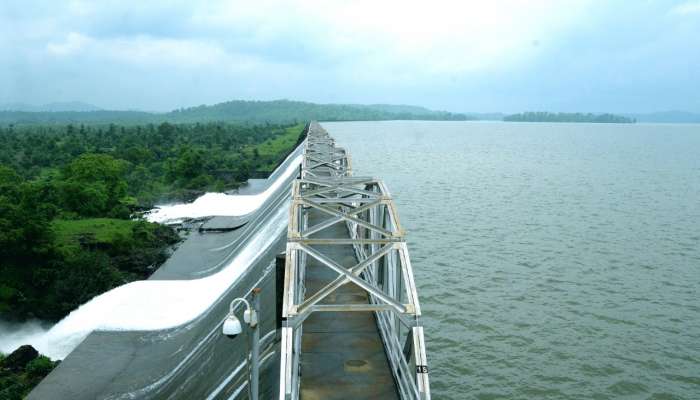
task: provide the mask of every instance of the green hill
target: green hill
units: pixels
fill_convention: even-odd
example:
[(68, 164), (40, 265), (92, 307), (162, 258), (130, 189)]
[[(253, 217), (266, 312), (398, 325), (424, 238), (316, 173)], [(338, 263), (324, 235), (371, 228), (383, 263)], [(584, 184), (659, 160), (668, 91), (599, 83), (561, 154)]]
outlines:
[(174, 123), (217, 122), (261, 123), (291, 123), (311, 120), (328, 121), (379, 120), (465, 120), (474, 119), (466, 115), (430, 110), (422, 107), (397, 105), (320, 104), (286, 100), (264, 101), (249, 101), (237, 100), (211, 105), (204, 105), (180, 109), (165, 113), (154, 113), (134, 111), (109, 111), (105, 110), (78, 112), (73, 111), (63, 112), (0, 111), (0, 124), (6, 125), (13, 124), (105, 124), (109, 123), (134, 124), (170, 122)]

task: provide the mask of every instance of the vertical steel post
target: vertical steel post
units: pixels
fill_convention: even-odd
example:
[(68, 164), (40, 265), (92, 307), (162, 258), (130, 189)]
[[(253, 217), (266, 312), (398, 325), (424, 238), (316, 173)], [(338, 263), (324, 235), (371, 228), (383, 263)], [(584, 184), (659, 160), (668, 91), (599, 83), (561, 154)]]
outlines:
[(259, 341), (260, 331), (258, 328), (260, 321), (260, 300), (258, 294), (260, 290), (259, 288), (255, 288), (252, 292), (252, 307), (258, 319), (258, 323), (255, 324), (251, 324), (252, 334), (251, 359), (251, 375), (250, 379), (251, 389), (251, 396), (252, 400), (258, 400), (259, 396), (259, 353), (260, 345)]
[(276, 256), (275, 267), (275, 272), (276, 284), (275, 288), (276, 302), (275, 315), (276, 313), (276, 329), (278, 332), (278, 338), (280, 337), (283, 319), (284, 295), (285, 266), (286, 260), (286, 253), (281, 253)]

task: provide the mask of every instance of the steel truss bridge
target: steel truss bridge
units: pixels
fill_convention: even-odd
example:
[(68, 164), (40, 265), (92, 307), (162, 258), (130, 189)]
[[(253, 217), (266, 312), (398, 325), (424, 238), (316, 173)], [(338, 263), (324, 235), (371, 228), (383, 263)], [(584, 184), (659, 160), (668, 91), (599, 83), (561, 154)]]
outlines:
[(300, 178), (293, 183), (287, 239), (283, 295), (279, 395), (280, 400), (304, 398), (376, 398), (431, 399), (423, 328), (420, 320), (421, 312), (409, 254), (395, 205), (385, 184), (378, 178), (352, 175), (351, 158), (318, 123), (312, 122), (309, 127)]

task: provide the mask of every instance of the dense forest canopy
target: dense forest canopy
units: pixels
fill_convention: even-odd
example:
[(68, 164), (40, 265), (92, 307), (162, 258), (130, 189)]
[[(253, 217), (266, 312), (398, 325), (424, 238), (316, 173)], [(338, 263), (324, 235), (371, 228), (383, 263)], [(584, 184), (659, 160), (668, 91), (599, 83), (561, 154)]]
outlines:
[[(36, 179), (47, 185), (53, 185), (59, 175), (64, 178), (59, 193), (77, 186), (88, 192), (95, 185), (103, 185), (113, 201), (134, 202), (147, 206), (161, 198), (181, 198), (188, 193), (204, 190), (219, 190), (234, 188), (249, 178), (252, 172), (261, 169), (269, 169), (281, 156), (274, 151), (254, 152), (257, 145), (269, 146), (280, 140), (292, 141), (292, 146), (297, 140), (302, 126), (291, 127), (276, 125), (237, 125), (225, 123), (181, 124), (163, 123), (131, 126), (105, 125), (15, 126), (0, 127), (0, 164), (11, 168), (26, 179)], [(125, 187), (114, 187), (114, 182), (98, 182), (96, 168), (104, 175), (124, 177)], [(289, 147), (290, 143), (280, 143)]]
[(317, 120), (321, 121), (386, 120), (467, 120), (474, 119), (466, 115), (432, 110), (421, 107), (393, 105), (318, 104), (305, 102), (284, 100), (268, 101), (247, 101), (237, 100), (208, 106), (204, 105), (176, 110), (166, 113), (152, 113), (137, 111), (109, 111), (105, 110), (87, 111), (37, 112), (15, 111), (0, 111), (0, 124), (93, 124), (106, 123), (141, 124), (169, 122), (174, 123), (204, 123), (214, 121), (254, 124), (272, 123), (277, 124), (295, 123), (299, 121)]
[(634, 119), (623, 116), (605, 113), (606, 114), (578, 113), (562, 113), (540, 112), (526, 112), (524, 113), (516, 114), (505, 116), (502, 120), (512, 122), (577, 122), (600, 123), (635, 123)]

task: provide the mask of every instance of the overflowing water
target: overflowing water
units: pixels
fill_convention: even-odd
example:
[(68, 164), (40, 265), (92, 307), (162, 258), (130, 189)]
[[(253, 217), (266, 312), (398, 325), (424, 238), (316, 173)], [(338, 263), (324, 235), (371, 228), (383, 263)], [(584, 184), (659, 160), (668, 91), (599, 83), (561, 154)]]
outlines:
[(424, 317), (434, 399), (700, 399), (700, 125), (533, 124), (458, 122), (323, 123), (324, 127), (352, 154), (354, 174), (377, 176), (385, 180), (396, 202), (408, 239)]
[[(238, 255), (221, 271), (205, 278), (193, 280), (154, 280), (136, 281), (116, 288), (96, 297), (72, 312), (49, 330), (45, 331), (39, 326), (25, 325), (11, 337), (0, 340), (1, 351), (11, 351), (21, 344), (31, 344), (42, 353), (54, 359), (62, 359), (90, 333), (95, 330), (119, 331), (124, 330), (161, 330), (182, 325), (196, 318), (207, 310), (247, 269), (250, 265), (276, 241), (286, 228), (288, 213), (288, 202), (276, 209), (274, 215), (250, 240)], [(12, 327), (7, 327), (8, 333), (12, 331)]]
[(283, 173), (274, 180), (267, 189), (258, 194), (250, 195), (233, 195), (222, 193), (207, 193), (197, 198), (194, 202), (162, 205), (158, 206), (146, 215), (146, 219), (152, 222), (171, 223), (190, 218), (200, 218), (208, 216), (241, 216), (249, 214), (257, 209), (290, 177), (297, 172), (302, 159), (302, 155), (297, 155), (287, 166)]
[(33, 343), (42, 343), (49, 326), (41, 321), (34, 320), (21, 323), (13, 323), (0, 321), (0, 352), (5, 353), (9, 353), (23, 345)]

